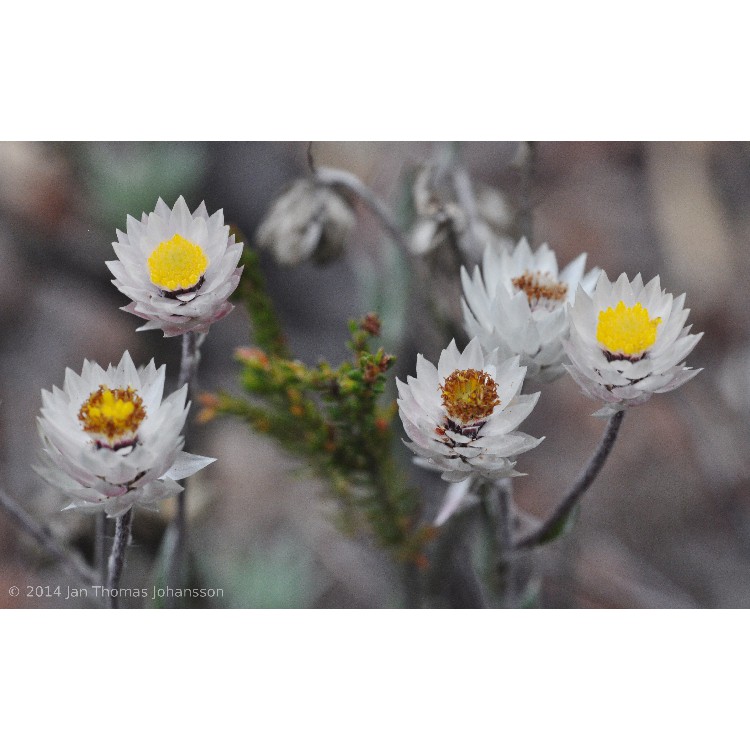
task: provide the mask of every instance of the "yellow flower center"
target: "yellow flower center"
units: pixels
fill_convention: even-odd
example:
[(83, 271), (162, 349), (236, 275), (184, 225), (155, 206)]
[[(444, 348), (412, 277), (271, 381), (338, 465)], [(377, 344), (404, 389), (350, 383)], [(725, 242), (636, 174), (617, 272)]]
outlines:
[(110, 442), (114, 442), (118, 439), (134, 433), (146, 415), (142, 400), (132, 387), (111, 390), (103, 385), (96, 391), (91, 393), (88, 399), (81, 407), (77, 418), (82, 422), (84, 431), (94, 433), (105, 436)]
[(441, 387), (442, 403), (450, 417), (463, 423), (469, 423), (481, 420), (489, 416), (500, 402), (497, 393), (497, 386), (494, 380), (485, 372), (472, 369), (454, 371), (445, 381)]
[(199, 246), (190, 242), (179, 234), (175, 234), (171, 239), (163, 242), (150, 254), (148, 260), (151, 282), (169, 291), (190, 289), (198, 284), (208, 265), (208, 258)]
[(541, 303), (547, 305), (563, 302), (567, 296), (568, 287), (566, 283), (556, 281), (551, 274), (547, 273), (526, 271), (524, 274), (511, 280), (513, 285), (516, 289), (525, 293), (532, 307)]
[(647, 350), (655, 343), (657, 335), (657, 327), (661, 322), (661, 318), (650, 318), (648, 310), (638, 303), (631, 307), (627, 307), (621, 300), (615, 308), (610, 307), (605, 310), (599, 312), (596, 336), (599, 343), (610, 353), (624, 355), (628, 357), (641, 354)]

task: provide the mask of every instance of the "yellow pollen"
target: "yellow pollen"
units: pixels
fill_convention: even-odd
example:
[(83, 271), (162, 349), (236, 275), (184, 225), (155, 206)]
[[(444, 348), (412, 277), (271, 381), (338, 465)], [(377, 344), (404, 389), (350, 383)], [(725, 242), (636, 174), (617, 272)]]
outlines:
[(526, 271), (524, 274), (511, 280), (514, 287), (520, 291), (523, 291), (531, 304), (544, 300), (551, 302), (562, 302), (566, 298), (568, 287), (566, 283), (557, 281), (548, 273)]
[(82, 422), (84, 431), (94, 433), (105, 436), (111, 442), (126, 435), (131, 435), (136, 431), (146, 414), (142, 399), (132, 387), (111, 390), (102, 384), (98, 390), (92, 393), (86, 402), (82, 405), (77, 418)]
[(630, 356), (642, 354), (655, 343), (657, 335), (657, 327), (661, 322), (661, 317), (650, 319), (648, 310), (638, 303), (631, 307), (627, 307), (621, 300), (615, 308), (610, 307), (605, 310), (599, 312), (596, 336), (598, 342), (610, 353)]
[(199, 246), (190, 242), (179, 234), (175, 234), (171, 239), (163, 242), (148, 256), (148, 263), (151, 281), (158, 286), (170, 291), (190, 289), (198, 284), (208, 265), (208, 258)]
[(450, 417), (463, 423), (472, 423), (486, 418), (492, 413), (495, 407), (501, 403), (497, 395), (497, 386), (494, 380), (485, 372), (472, 369), (454, 371), (445, 381), (441, 387), (442, 402), (447, 412)]

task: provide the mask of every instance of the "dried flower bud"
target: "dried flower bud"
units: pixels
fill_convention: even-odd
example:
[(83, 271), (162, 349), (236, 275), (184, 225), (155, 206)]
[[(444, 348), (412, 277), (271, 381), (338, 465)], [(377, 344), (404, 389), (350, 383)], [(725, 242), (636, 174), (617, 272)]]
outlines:
[(325, 263), (336, 259), (344, 253), (346, 243), (355, 223), (355, 216), (351, 207), (339, 194), (329, 187), (321, 186), (308, 179), (294, 181), (272, 205), (266, 217), (259, 228), (256, 237), (258, 244), (272, 251), (278, 262), (287, 265), (295, 265), (310, 258), (319, 263)]
[(379, 366), (371, 362), (370, 362), (365, 365), (363, 376), (364, 383), (370, 384), (376, 381), (377, 377), (381, 374), (381, 370)]
[(380, 368), (382, 372), (386, 371), (392, 366), (395, 361), (395, 357), (392, 355), (385, 354), (381, 357), (380, 364)]
[(364, 318), (360, 324), (360, 329), (374, 336), (379, 336), (381, 329), (381, 322), (377, 314), (373, 313), (368, 313)]

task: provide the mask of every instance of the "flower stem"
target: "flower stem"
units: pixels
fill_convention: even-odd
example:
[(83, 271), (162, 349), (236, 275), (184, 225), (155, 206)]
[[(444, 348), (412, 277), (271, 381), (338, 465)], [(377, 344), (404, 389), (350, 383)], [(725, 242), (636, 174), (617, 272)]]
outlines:
[[(107, 589), (118, 589), (123, 570), (127, 547), (129, 546), (133, 516), (133, 508), (131, 507), (128, 511), (116, 519), (115, 535), (112, 550), (109, 559), (109, 569), (107, 581)], [(118, 608), (119, 597), (110, 595), (110, 608), (114, 609)]]
[(497, 481), (481, 480), (478, 490), (481, 506), (481, 514), (485, 527), (489, 549), (488, 574), (484, 577), (492, 595), (491, 601), (502, 607), (512, 607), (515, 603), (514, 565), (512, 539), (513, 508), (511, 479)]
[(470, 543), (477, 513), (473, 507), (462, 512), (458, 512), (450, 518), (450, 522), (441, 526), (430, 560), (427, 577), (427, 593), (432, 598), (436, 598), (446, 606), (453, 608), (471, 608), (476, 609), (487, 608), (488, 604), (472, 563)]
[(505, 582), (503, 602), (504, 607), (517, 607), (516, 576), (517, 578), (516, 562), (514, 558), (513, 539), (514, 510), (513, 501), (513, 479), (510, 477), (500, 482), (500, 487), (498, 528), (501, 536), (501, 542), (502, 558), (500, 562), (503, 568)]
[(510, 549), (512, 536), (512, 512), (513, 494), (512, 477), (499, 481), (499, 501), (498, 506), (499, 510), (498, 515), (498, 532), (500, 544), (504, 550)]
[(602, 468), (614, 444), (624, 417), (624, 409), (614, 414), (609, 420), (602, 438), (594, 454), (574, 485), (547, 520), (542, 523), (537, 529), (518, 540), (515, 545), (516, 549), (528, 548), (536, 546), (555, 537), (554, 533), (558, 526), (566, 519), (577, 503), (590, 486)]
[(347, 171), (325, 167), (317, 167), (314, 172), (314, 179), (318, 184), (329, 187), (341, 188), (353, 194), (363, 202), (398, 246), (408, 255), (410, 251), (408, 243), (403, 234), (389, 214), (388, 210), (378, 196), (356, 176)]
[(96, 574), (75, 552), (65, 547), (57, 540), (46, 527), (40, 524), (21, 507), (18, 502), (4, 491), (0, 489), (0, 506), (13, 521), (30, 536), (35, 539), (42, 548), (65, 567), (68, 571), (87, 586), (100, 583)]
[(190, 397), (196, 388), (195, 377), (200, 357), (200, 345), (202, 341), (196, 333), (191, 331), (182, 335), (182, 353), (179, 377), (178, 382), (178, 389), (187, 384)]
[(106, 580), (107, 574), (107, 561), (105, 549), (106, 531), (107, 520), (105, 511), (103, 510), (97, 513), (95, 521), (94, 556), (94, 565), (95, 569), (99, 574), (103, 585)]
[[(185, 569), (187, 557), (187, 521), (186, 494), (184, 490), (177, 498), (176, 514), (172, 523), (175, 542), (166, 568), (167, 588), (177, 588), (185, 577)], [(200, 347), (205, 335), (189, 332), (182, 335), (182, 353), (178, 385), (178, 389), (187, 384), (189, 397), (193, 396), (197, 388), (197, 370), (200, 359)]]

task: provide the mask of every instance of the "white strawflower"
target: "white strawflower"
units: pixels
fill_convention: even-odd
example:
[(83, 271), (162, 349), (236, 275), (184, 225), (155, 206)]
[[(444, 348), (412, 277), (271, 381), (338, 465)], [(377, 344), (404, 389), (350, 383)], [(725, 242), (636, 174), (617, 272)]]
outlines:
[(593, 288), (600, 269), (593, 269), (584, 275), (586, 253), (582, 254), (559, 272), (555, 253), (545, 243), (533, 253), (526, 239), (522, 239), (513, 250), (509, 243), (497, 250), (487, 246), (481, 268), (475, 267), (472, 278), (462, 266), (461, 277), (464, 294), (462, 301), (465, 329), (470, 337), (478, 337), (487, 352), (498, 348), (500, 357), (520, 356), (520, 364), (527, 368), (527, 378), (539, 382), (548, 382), (564, 374), (563, 364), (566, 360), (563, 343), (568, 334), (567, 302), (572, 301), (579, 282), (587, 291)]
[(567, 368), (588, 397), (608, 404), (597, 412), (596, 416), (610, 416), (625, 407), (644, 403), (655, 393), (671, 391), (701, 372), (684, 366), (686, 357), (704, 334), (689, 334), (691, 326), (683, 327), (690, 311), (684, 308), (685, 294), (676, 298), (662, 291), (658, 275), (644, 286), (639, 273), (631, 283), (623, 273), (613, 285), (603, 271), (592, 295), (580, 287), (570, 310), (570, 338), (565, 347), (571, 361)]
[(520, 395), (526, 368), (519, 366), (518, 357), (499, 359), (497, 351), (484, 354), (478, 339), (473, 339), (461, 354), (453, 341), (441, 354), (437, 368), (419, 354), (417, 360), (417, 378), (409, 376), (406, 384), (397, 379), (399, 411), (406, 433), (413, 442), (407, 444), (420, 458), (414, 460), (419, 464), (442, 472), (442, 479), (456, 483), (476, 474), (492, 479), (518, 476), (513, 457), (538, 445), (541, 440), (513, 430), (530, 414), (540, 394)]
[(152, 360), (145, 368), (136, 369), (129, 354), (125, 352), (117, 367), (110, 365), (106, 371), (96, 363), (84, 361), (81, 376), (67, 368), (63, 389), (53, 387), (52, 393), (42, 390), (43, 407), (38, 422), (43, 447), (42, 465), (35, 467), (42, 477), (65, 493), (73, 501), (64, 508), (105, 509), (109, 517), (119, 516), (136, 504), (150, 506), (181, 491), (178, 480), (188, 477), (215, 460), (183, 452), (184, 439), (181, 435), (189, 407), (185, 405), (187, 385), (162, 400), (166, 367), (157, 368)]
[(236, 243), (224, 221), (222, 209), (209, 216), (204, 202), (191, 214), (184, 199), (180, 196), (171, 211), (160, 197), (152, 214), (143, 214), (141, 221), (127, 216), (127, 232), (117, 231), (118, 242), (113, 243), (118, 261), (108, 261), (107, 265), (114, 276), (113, 284), (133, 301), (122, 308), (148, 321), (137, 330), (162, 329), (165, 336), (174, 336), (189, 332), (206, 333), (211, 324), (226, 316), (234, 307), (227, 299), (238, 285), (242, 269), (237, 267), (242, 251), (242, 243)]

